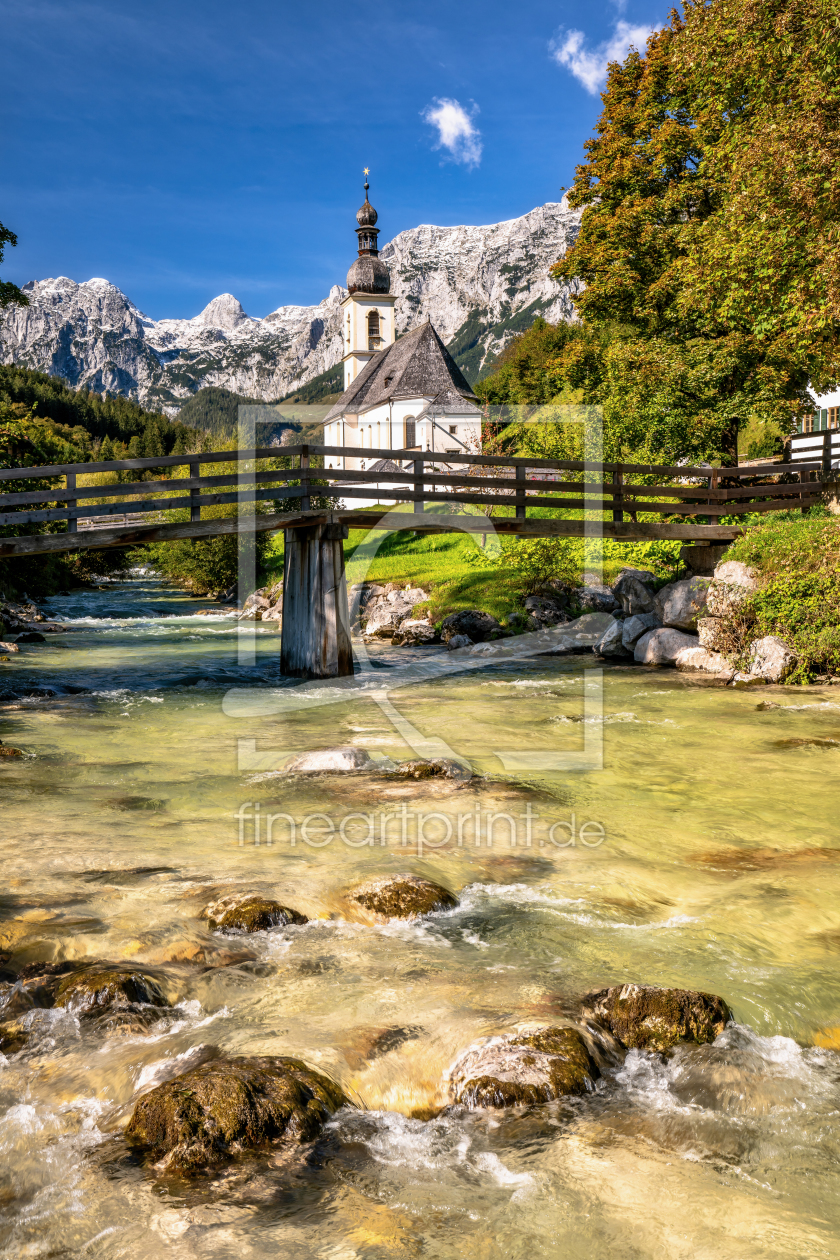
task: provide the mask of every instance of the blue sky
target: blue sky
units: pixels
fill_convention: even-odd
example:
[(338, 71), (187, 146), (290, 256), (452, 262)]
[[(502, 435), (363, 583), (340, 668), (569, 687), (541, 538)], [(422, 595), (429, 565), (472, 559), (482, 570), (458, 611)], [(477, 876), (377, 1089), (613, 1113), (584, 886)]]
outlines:
[(133, 4), (74, 0), (0, 0), (3, 45), (0, 220), (19, 234), (19, 247), (7, 250), (2, 276), (17, 283), (63, 274), (80, 281), (100, 275), (116, 283), (152, 318), (192, 316), (221, 291), (236, 294), (249, 314), (263, 316), (281, 304), (318, 302), (343, 278), (354, 256), (354, 214), (362, 198), (362, 167), (371, 167), (371, 198), (380, 213), (381, 242), (416, 224), (492, 223), (561, 197), (599, 113), (598, 87), (607, 53), (621, 57), (630, 37), (663, 20), (669, 7), (660, 0), (498, 2), (494, 0), (340, 2), (137, 0)]

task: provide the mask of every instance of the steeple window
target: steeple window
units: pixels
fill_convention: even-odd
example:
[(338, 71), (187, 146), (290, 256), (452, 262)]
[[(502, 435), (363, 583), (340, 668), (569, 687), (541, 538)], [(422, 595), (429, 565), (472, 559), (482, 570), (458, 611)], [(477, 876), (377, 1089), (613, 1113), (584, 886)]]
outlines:
[(416, 445), (416, 422), (414, 417), (406, 417), (405, 422), (405, 449), (413, 449)]
[(368, 350), (377, 350), (380, 340), (380, 317), (378, 311), (371, 311), (367, 317), (368, 333)]

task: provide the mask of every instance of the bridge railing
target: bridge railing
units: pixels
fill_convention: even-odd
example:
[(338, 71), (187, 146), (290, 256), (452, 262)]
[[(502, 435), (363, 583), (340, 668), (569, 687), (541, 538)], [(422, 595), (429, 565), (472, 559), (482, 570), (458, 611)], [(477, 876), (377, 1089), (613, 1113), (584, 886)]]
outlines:
[[(14, 482), (12, 490), (0, 493), (0, 527), (64, 522), (75, 533), (81, 519), (90, 529), (98, 517), (188, 511), (190, 521), (200, 521), (202, 507), (236, 505), (248, 515), (264, 511), (268, 504), (295, 500), (305, 512), (316, 495), (323, 500), (369, 500), (376, 495), (399, 502), (409, 501), (418, 512), (428, 503), (513, 508), (518, 519), (526, 519), (528, 508), (552, 508), (609, 513), (613, 521), (636, 520), (638, 513), (677, 517), (703, 517), (711, 522), (726, 517), (807, 507), (821, 500), (823, 482), (833, 479), (830, 458), (744, 467), (662, 465), (558, 460), (534, 458), (301, 444), (290, 446), (0, 470), (0, 486)], [(189, 468), (189, 475), (95, 485), (80, 484), (91, 474), (137, 472)], [(331, 459), (392, 460), (398, 470), (337, 468), (328, 465)], [(43, 487), (44, 480), (64, 477), (64, 486)], [(213, 474), (212, 465), (234, 465), (234, 470)], [(20, 489), (27, 480), (42, 482), (38, 489)], [(280, 457), (291, 467), (276, 467)]]

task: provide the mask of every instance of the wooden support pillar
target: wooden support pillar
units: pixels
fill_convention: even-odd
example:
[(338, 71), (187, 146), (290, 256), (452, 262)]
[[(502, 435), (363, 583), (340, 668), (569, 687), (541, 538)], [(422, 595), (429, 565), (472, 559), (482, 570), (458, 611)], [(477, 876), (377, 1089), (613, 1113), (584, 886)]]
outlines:
[(288, 676), (312, 679), (350, 676), (354, 673), (342, 539), (348, 538), (348, 527), (340, 524), (323, 524), (285, 530), (285, 546), (281, 662), (281, 672)]
[(821, 476), (821, 480), (826, 481), (831, 480), (831, 445), (832, 433), (830, 429), (826, 429), (823, 434), (822, 463)]

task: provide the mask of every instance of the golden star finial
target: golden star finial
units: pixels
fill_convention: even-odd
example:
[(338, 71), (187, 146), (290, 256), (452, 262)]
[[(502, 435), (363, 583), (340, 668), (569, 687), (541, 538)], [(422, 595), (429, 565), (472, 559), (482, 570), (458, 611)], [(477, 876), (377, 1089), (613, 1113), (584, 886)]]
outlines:
[(366, 177), (369, 173), (369, 168), (364, 168), (364, 174)]

